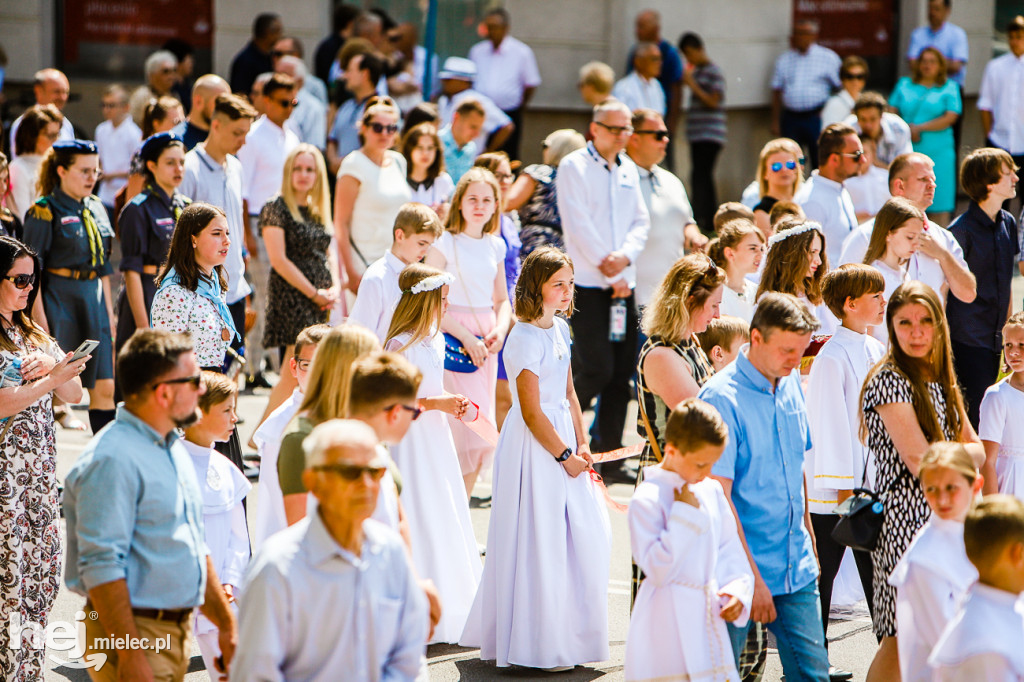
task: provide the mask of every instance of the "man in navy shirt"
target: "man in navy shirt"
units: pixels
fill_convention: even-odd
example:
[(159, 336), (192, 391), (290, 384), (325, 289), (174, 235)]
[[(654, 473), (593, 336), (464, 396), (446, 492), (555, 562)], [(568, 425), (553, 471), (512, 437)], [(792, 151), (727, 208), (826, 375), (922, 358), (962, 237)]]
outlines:
[(963, 160), (960, 172), (960, 184), (971, 200), (967, 210), (950, 224), (949, 229), (963, 249), (965, 261), (977, 280), (977, 296), (973, 302), (966, 303), (949, 294), (946, 311), (956, 373), (967, 402), (968, 417), (976, 430), (978, 426), (980, 404), (986, 389), (997, 381), (1002, 347), (1002, 330), (1011, 309), (1011, 285), (1014, 263), (1019, 263), (1020, 252), (1017, 225), (1011, 214), (1001, 208), (1002, 204), (1016, 195), (1017, 167), (1009, 153), (997, 148), (983, 148), (974, 151)]
[(229, 80), (232, 93), (248, 94), (256, 77), (265, 72), (273, 72), (272, 49), (283, 33), (283, 24), (280, 16), (273, 13), (260, 13), (254, 20), (251, 40), (235, 57), (231, 63)]

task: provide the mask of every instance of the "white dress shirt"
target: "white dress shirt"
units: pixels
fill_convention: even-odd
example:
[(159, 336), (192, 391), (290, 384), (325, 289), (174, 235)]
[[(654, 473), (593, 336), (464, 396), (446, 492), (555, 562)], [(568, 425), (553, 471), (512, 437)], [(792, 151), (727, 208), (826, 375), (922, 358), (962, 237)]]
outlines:
[(247, 202), (250, 216), (257, 216), (270, 198), (281, 192), (284, 162), (287, 156), (299, 143), (299, 138), (290, 130), (279, 126), (264, 115), (253, 124), (246, 138), (246, 142), (237, 154), (242, 164), (245, 191), (243, 195)]
[(849, 178), (844, 185), (851, 198), (856, 213), (861, 214), (865, 213), (874, 216), (891, 196), (888, 185), (888, 170), (877, 166), (873, 165), (868, 168), (867, 173)]
[(623, 102), (632, 110), (643, 108), (653, 109), (664, 117), (666, 111), (666, 100), (664, 91), (657, 79), (645, 79), (634, 71), (615, 83), (612, 93), (613, 97)]
[[(622, 153), (611, 168), (591, 144), (569, 154), (560, 162), (556, 178), (557, 203), (562, 222), (566, 251), (574, 261), (576, 285), (583, 287), (607, 288), (615, 281), (623, 279), (633, 288), (636, 284), (636, 261), (645, 246), (650, 226), (649, 214), (641, 191), (637, 166)], [(614, 250), (624, 254), (631, 262), (621, 273), (611, 278), (605, 277), (598, 268), (601, 261)]]
[(977, 104), (978, 110), (991, 112), (992, 118), (992, 128), (988, 136), (993, 143), (1015, 155), (1024, 154), (1024, 55), (1017, 57), (1009, 52), (989, 62), (985, 69)]
[[(71, 141), (75, 139), (75, 133), (73, 125), (68, 118), (66, 114), (64, 114), (59, 135), (57, 141)], [(10, 134), (10, 159), (12, 160), (17, 157), (15, 142), (16, 133), (25, 114), (21, 114), (14, 122), (11, 127)]]
[(401, 297), (401, 291), (398, 284), (399, 276), (405, 264), (389, 250), (383, 257), (371, 263), (362, 276), (354, 305), (349, 314), (348, 321), (358, 324), (375, 333), (382, 344), (386, 341), (386, 337), (396, 305)]
[(480, 41), (469, 50), (468, 57), (477, 67), (476, 85), (480, 91), (490, 97), (498, 107), (504, 111), (516, 110), (522, 106), (523, 90), (541, 85), (541, 78), (534, 53), (531, 48), (521, 41), (511, 36), (506, 36), (496, 49), (490, 40)]
[(480, 153), (487, 149), (487, 138), (497, 130), (506, 126), (513, 121), (492, 99), (472, 87), (451, 97), (443, 96), (438, 100), (438, 105), (441, 127), (450, 126), (455, 112), (458, 107), (464, 100), (472, 98), (480, 102), (485, 111), (485, 119), (483, 129), (480, 135), (474, 140)]
[(841, 122), (851, 114), (855, 101), (851, 94), (845, 88), (839, 90), (836, 94), (828, 99), (823, 109), (821, 116), (823, 128), (832, 123)]
[(843, 184), (823, 177), (816, 170), (809, 179), (800, 188), (794, 198), (795, 203), (801, 206), (807, 218), (822, 225), (826, 243), (825, 247), (830, 269), (839, 260), (844, 240), (858, 225), (853, 203)]
[(363, 522), (363, 542), (359, 557), (342, 548), (328, 532), (318, 512), (268, 539), (250, 565), (240, 602), (239, 645), (231, 669), (233, 680), (333, 682), (342, 678), (355, 681), (416, 680), (423, 666), (428, 628), (428, 604), (416, 580), (400, 536), (373, 519)]
[(658, 166), (649, 171), (638, 166), (641, 190), (649, 213), (650, 227), (645, 247), (636, 260), (637, 277), (636, 300), (638, 306), (646, 306), (656, 287), (675, 261), (684, 255), (684, 231), (686, 226), (694, 223), (691, 207), (683, 184), (674, 174)]
[(977, 582), (971, 587), (958, 613), (946, 628), (928, 659), (935, 682), (972, 682), (979, 679), (988, 682), (1018, 682), (1024, 678), (1024, 613), (1018, 595)]
[[(907, 279), (920, 281), (931, 286), (944, 304), (948, 281), (939, 261), (918, 251), (912, 255), (907, 265)], [(830, 261), (830, 269), (846, 263), (862, 263), (867, 251), (874, 225), (873, 218), (858, 226), (843, 242), (841, 256), (834, 264)], [(963, 269), (969, 269), (964, 257), (962, 246), (949, 231), (936, 223), (928, 221), (927, 228), (928, 234), (948, 251)]]
[[(129, 115), (116, 127), (111, 120), (104, 121), (95, 128), (95, 138), (99, 155), (100, 166), (105, 175), (129, 173), (132, 156), (142, 142), (142, 131), (131, 119)], [(100, 184), (98, 195), (104, 206), (113, 207), (115, 194), (127, 183), (127, 177), (113, 179), (104, 179)]]

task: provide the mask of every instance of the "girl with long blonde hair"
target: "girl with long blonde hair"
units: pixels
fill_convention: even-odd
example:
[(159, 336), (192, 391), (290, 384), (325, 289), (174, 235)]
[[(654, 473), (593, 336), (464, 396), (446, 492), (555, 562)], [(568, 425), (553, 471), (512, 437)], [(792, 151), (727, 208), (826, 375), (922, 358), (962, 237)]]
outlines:
[(414, 263), (404, 268), (398, 279), (402, 294), (392, 318), (385, 345), (386, 350), (398, 352), (419, 368), (423, 375), (417, 395), (418, 405), (402, 406), (414, 412), (412, 424), (404, 439), (392, 448), (391, 454), (403, 477), (402, 504), (407, 514), (414, 564), (420, 577), (433, 580), (444, 600), (444, 610), (430, 643), (457, 643), (465, 625), (481, 574), (479, 552), (473, 532), (459, 462), (448, 419), (480, 421), (479, 413), (465, 396), (447, 393), (444, 386), (445, 341), (440, 329), (453, 276), (429, 265)]
[(381, 348), (379, 342), (373, 333), (357, 325), (342, 325), (331, 330), (319, 343), (310, 368), (307, 389), (295, 417), (285, 429), (282, 437), (277, 465), (287, 524), (291, 525), (305, 517), (307, 506), (307, 491), (302, 481), (302, 472), (305, 468), (305, 455), (301, 443), (317, 425), (329, 420), (347, 417), (347, 404), (352, 363), (364, 356)]
[[(265, 204), (259, 216), (258, 225), (264, 241), (271, 269), (268, 281), (263, 347), (280, 349), (282, 358), (293, 357), (296, 336), (306, 327), (327, 322), (339, 294), (328, 261), (333, 232), (329, 188), (326, 165), (322, 155), (314, 146), (302, 143), (289, 153), (284, 164), (281, 192)], [(298, 384), (290, 372), (282, 372), (280, 379), (273, 389), (260, 423), (289, 396)]]

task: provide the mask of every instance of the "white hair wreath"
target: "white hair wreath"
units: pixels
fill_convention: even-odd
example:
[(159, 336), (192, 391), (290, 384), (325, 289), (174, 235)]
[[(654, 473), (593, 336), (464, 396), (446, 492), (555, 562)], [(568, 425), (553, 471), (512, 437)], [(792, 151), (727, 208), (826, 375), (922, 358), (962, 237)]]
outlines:
[(453, 276), (449, 273), (445, 272), (440, 274), (427, 277), (419, 282), (409, 289), (406, 293), (417, 294), (437, 289), (445, 285), (451, 285), (455, 281)]
[(812, 221), (807, 221), (802, 224), (794, 227), (777, 232), (770, 237), (768, 241), (768, 247), (770, 249), (774, 245), (790, 237), (796, 236), (811, 230), (817, 230), (819, 233), (822, 232), (822, 227), (819, 223)]

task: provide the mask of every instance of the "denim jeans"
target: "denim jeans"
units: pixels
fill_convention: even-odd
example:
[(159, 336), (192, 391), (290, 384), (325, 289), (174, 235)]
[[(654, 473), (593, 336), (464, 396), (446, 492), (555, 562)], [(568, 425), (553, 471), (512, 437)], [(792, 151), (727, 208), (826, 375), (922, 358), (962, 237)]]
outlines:
[[(825, 647), (817, 582), (813, 580), (804, 587), (792, 593), (773, 596), (777, 616), (776, 620), (767, 624), (767, 629), (775, 636), (786, 682), (829, 682), (829, 664)], [(749, 626), (738, 628), (728, 623), (728, 629), (738, 667), (739, 655), (743, 648)]]

